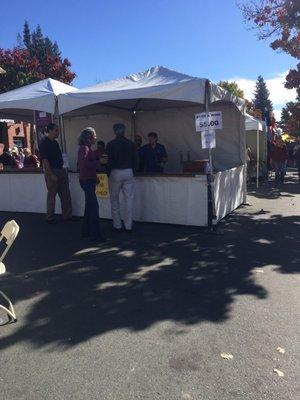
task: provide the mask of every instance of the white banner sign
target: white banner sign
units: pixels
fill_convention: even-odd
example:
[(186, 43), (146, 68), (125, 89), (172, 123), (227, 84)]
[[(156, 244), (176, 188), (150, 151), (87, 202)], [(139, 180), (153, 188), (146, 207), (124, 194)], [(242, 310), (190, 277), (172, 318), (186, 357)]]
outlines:
[(195, 118), (196, 132), (201, 132), (205, 130), (210, 130), (210, 129), (214, 130), (223, 128), (222, 123), (222, 112), (220, 111), (211, 111), (213, 112), (206, 113), (206, 112), (195, 114)]
[(215, 131), (213, 130), (209, 130), (211, 131), (204, 131), (201, 133), (202, 143), (202, 149), (211, 149), (216, 147), (216, 142)]

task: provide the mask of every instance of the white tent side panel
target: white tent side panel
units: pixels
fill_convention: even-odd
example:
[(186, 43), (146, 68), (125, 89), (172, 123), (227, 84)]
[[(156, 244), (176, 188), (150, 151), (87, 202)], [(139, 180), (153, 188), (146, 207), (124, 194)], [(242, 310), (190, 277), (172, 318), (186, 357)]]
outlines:
[(264, 124), (262, 121), (255, 118), (249, 115), (246, 115), (245, 121), (245, 125), (246, 131), (252, 130), (256, 130), (263, 131), (264, 125)]
[(120, 122), (125, 124), (126, 128), (126, 136), (131, 139), (132, 135), (132, 122), (130, 113), (122, 112), (117, 115), (111, 113), (109, 114), (94, 115), (87, 118), (85, 117), (80, 117), (64, 118), (64, 123), (66, 142), (66, 148), (69, 161), (70, 169), (74, 171), (77, 170), (78, 139), (79, 136), (82, 130), (87, 127), (92, 127), (96, 130), (97, 136), (97, 140), (102, 140), (106, 144), (115, 137), (113, 129), (113, 125)]
[[(151, 131), (157, 132), (159, 137), (159, 142), (165, 145), (169, 156), (166, 168), (166, 172), (181, 172), (182, 168), (179, 163), (180, 157), (180, 151), (182, 151), (184, 159), (187, 159), (187, 153), (189, 150), (191, 160), (195, 160), (208, 159), (208, 149), (202, 149), (201, 138), (201, 133), (195, 131), (195, 114), (199, 112), (203, 111), (203, 106), (196, 107), (155, 111), (151, 111), (139, 114), (137, 120), (137, 131), (143, 138), (144, 143), (147, 143), (147, 133)], [(212, 150), (214, 168), (217, 170), (225, 170), (240, 165), (244, 162), (245, 152), (244, 132), (240, 130), (243, 125), (243, 117), (239, 111), (232, 105), (220, 106), (222, 105), (211, 105), (210, 111), (222, 111), (223, 119), (223, 129), (216, 130), (216, 148)]]
[[(168, 153), (168, 162), (165, 169), (166, 173), (177, 173), (182, 172), (182, 167), (180, 164), (180, 152), (182, 152), (184, 159), (187, 159), (187, 153), (189, 150), (191, 160), (208, 159), (208, 150), (203, 150), (201, 143), (201, 133), (196, 133), (195, 126), (195, 114), (204, 110), (202, 105), (198, 107), (141, 112), (137, 113), (136, 122), (136, 132), (142, 136), (144, 144), (148, 143), (147, 135), (150, 131), (154, 131), (158, 133), (160, 143), (165, 145)], [(223, 117), (223, 129), (216, 131), (216, 147), (213, 151), (214, 167), (218, 170), (225, 170), (243, 164), (245, 160), (244, 116), (232, 105), (213, 105), (210, 110), (222, 111)], [(114, 123), (123, 122), (126, 127), (126, 137), (133, 139), (133, 134), (132, 121), (130, 113), (116, 111), (115, 113), (96, 115), (87, 117), (76, 117), (64, 119), (67, 148), (71, 170), (76, 170), (78, 145), (77, 140), (81, 130), (88, 126), (92, 126), (96, 129), (98, 140), (102, 140), (106, 143), (114, 138), (113, 127)]]
[[(257, 153), (257, 131), (253, 130), (248, 130), (250, 131), (246, 131), (246, 148), (250, 147), (252, 154), (256, 161)], [(260, 161), (266, 161), (266, 140), (265, 133), (261, 132), (259, 134), (259, 157)]]
[(244, 165), (232, 169), (216, 173), (214, 179), (214, 186), (215, 206), (217, 221), (219, 221), (235, 209), (244, 202), (246, 201), (246, 193), (247, 191), (245, 178), (246, 168)]

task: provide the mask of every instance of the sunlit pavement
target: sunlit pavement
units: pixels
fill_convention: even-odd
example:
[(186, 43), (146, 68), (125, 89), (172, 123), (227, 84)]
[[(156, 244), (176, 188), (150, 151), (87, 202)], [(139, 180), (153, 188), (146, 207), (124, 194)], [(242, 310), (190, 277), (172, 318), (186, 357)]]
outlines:
[[(285, 184), (276, 187), (273, 182), (261, 184), (257, 191), (253, 184), (249, 188), (248, 205), (242, 207), (221, 223), (220, 229), (224, 235), (209, 234), (203, 229), (151, 224), (136, 224), (132, 235), (112, 233), (110, 221), (102, 221), (103, 229), (109, 238), (106, 244), (94, 246), (80, 240), (80, 221), (47, 226), (41, 215), (0, 213), (0, 226), (13, 217), (20, 224), (21, 232), (6, 260), (9, 273), (0, 278), (0, 288), (13, 298), (18, 318), (18, 323), (0, 326), (0, 400), (39, 400), (58, 399), (66, 400), (185, 399), (222, 400), (227, 399), (250, 400), (295, 400), (299, 394), (299, 297), (300, 185), (294, 172), (290, 173)], [(229, 359), (220, 357), (223, 352), (234, 356)], [(285, 373), (281, 378), (273, 369)], [(278, 351), (278, 346), (285, 350), (284, 355)], [(4, 313), (0, 317), (5, 322)]]

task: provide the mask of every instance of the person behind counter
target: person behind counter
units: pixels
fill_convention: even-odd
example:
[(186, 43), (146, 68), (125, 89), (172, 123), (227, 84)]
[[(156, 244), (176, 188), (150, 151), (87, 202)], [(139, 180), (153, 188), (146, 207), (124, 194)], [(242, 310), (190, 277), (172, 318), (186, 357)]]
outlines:
[(23, 164), (21, 160), (20, 153), (20, 149), (19, 151), (18, 147), (14, 146), (11, 151), (11, 154), (14, 159), (15, 163), (15, 168), (19, 169), (23, 168)]
[(134, 137), (134, 143), (136, 147), (137, 151), (139, 151), (142, 146), (142, 136), (140, 134), (136, 134)]
[(101, 160), (99, 159), (103, 156), (102, 155), (106, 153), (105, 144), (103, 141), (97, 141), (97, 147), (94, 153), (95, 153), (97, 160)]
[(37, 156), (32, 154), (29, 148), (25, 148), (23, 149), (24, 153), (24, 157), (25, 156), (23, 164), (24, 164), (24, 168), (38, 168), (40, 165), (39, 161), (37, 157)]
[[(96, 155), (96, 160), (102, 160), (100, 159), (105, 158), (107, 159), (106, 149), (105, 144), (103, 141), (97, 141), (97, 147), (95, 151), (94, 150), (95, 157)], [(106, 167), (102, 162), (102, 165), (100, 169), (96, 171), (99, 172), (106, 173)]]
[(125, 231), (130, 232), (132, 231), (133, 209), (133, 202), (135, 187), (135, 182), (133, 172), (138, 166), (138, 158), (137, 151), (133, 142), (125, 137), (125, 124), (119, 123), (112, 126), (116, 136), (116, 138), (107, 144), (108, 161), (109, 186), (113, 223), (113, 229), (118, 232), (122, 232), (122, 223), (120, 211), (120, 204), (119, 195), (122, 190), (125, 205), (124, 210), (124, 221)]
[(149, 143), (141, 147), (139, 151), (141, 170), (146, 173), (163, 173), (165, 164), (168, 158), (166, 150), (164, 145), (158, 143), (158, 136), (156, 132), (149, 132), (148, 135)]
[(14, 168), (16, 167), (16, 163), (14, 158), (5, 148), (4, 144), (2, 143), (0, 143), (0, 169), (4, 169), (5, 167)]
[(56, 195), (59, 195), (61, 202), (63, 220), (65, 221), (72, 220), (72, 211), (71, 198), (67, 171), (63, 167), (63, 157), (58, 143), (56, 140), (59, 136), (59, 130), (57, 125), (53, 123), (47, 125), (47, 131), (48, 135), (44, 138), (40, 144), (39, 149), (45, 176), (46, 185), (48, 190), (47, 197), (47, 212), (46, 221), (49, 223), (56, 223), (55, 216), (55, 203)]

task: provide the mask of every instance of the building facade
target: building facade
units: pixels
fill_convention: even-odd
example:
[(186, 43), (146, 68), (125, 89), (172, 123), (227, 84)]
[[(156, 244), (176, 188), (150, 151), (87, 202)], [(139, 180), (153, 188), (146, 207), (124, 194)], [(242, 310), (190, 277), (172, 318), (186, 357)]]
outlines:
[(33, 148), (33, 133), (32, 124), (24, 122), (4, 121), (0, 121), (0, 143), (3, 143), (5, 146), (5, 148), (11, 148), (15, 147), (23, 148), (28, 147), (31, 151)]

